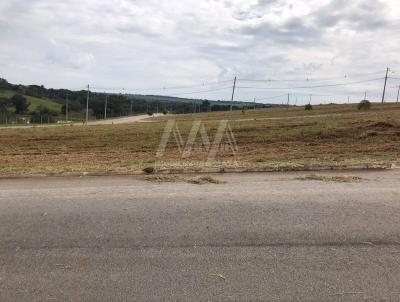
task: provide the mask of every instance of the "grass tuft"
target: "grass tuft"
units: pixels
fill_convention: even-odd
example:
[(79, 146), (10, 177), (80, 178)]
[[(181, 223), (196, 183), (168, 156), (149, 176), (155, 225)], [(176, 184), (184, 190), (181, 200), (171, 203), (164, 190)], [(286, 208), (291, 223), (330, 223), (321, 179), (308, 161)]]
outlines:
[(340, 182), (345, 183), (358, 182), (362, 180), (362, 178), (355, 176), (330, 176), (318, 175), (314, 174), (312, 175), (308, 175), (304, 177), (298, 178), (300, 180), (322, 181), (327, 182)]
[(151, 175), (145, 177), (145, 180), (151, 182), (162, 183), (181, 182), (185, 180), (183, 178), (176, 175)]
[(191, 179), (187, 180), (188, 183), (200, 185), (205, 184), (220, 184), (225, 183), (216, 179), (211, 176), (201, 176), (203, 177), (198, 177)]
[(181, 176), (175, 175), (150, 175), (145, 177), (146, 182), (147, 181), (159, 183), (165, 183), (184, 182), (197, 185), (210, 184), (221, 184), (225, 182), (223, 182), (216, 179), (211, 176), (202, 176), (193, 178), (189, 178)]

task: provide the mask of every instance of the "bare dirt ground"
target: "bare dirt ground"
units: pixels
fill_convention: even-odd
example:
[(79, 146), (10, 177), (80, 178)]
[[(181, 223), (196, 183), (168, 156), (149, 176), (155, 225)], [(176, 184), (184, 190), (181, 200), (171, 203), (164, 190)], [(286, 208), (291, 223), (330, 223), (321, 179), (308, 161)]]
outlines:
[[(111, 174), (138, 174), (145, 168), (156, 167), (160, 170), (197, 170), (214, 169), (214, 171), (235, 168), (253, 170), (298, 170), (365, 167), (389, 167), (400, 164), (400, 104), (374, 104), (370, 112), (361, 112), (353, 105), (325, 105), (316, 107), (312, 112), (307, 112), (302, 108), (278, 108), (258, 110), (250, 110), (246, 112), (214, 112), (197, 114), (155, 117), (150, 120), (155, 122), (133, 122), (134, 120), (147, 121), (137, 117), (120, 120), (125, 124), (93, 125), (86, 127), (67, 126), (46, 128), (4, 129), (0, 130), (0, 176), (62, 175), (94, 173)], [(227, 119), (237, 144), (237, 149), (234, 154), (227, 148), (220, 148), (217, 153), (215, 163), (209, 164), (207, 160), (209, 151), (203, 147), (200, 134), (196, 136), (195, 147), (190, 157), (184, 161), (182, 157), (182, 150), (172, 134), (162, 157), (157, 159), (156, 155), (166, 124), (166, 120), (175, 119), (179, 128), (183, 144), (187, 142), (194, 120), (201, 120), (211, 142), (215, 139), (220, 119)], [(223, 143), (227, 142), (226, 134)]]
[(400, 282), (400, 170), (382, 171), (352, 171), (341, 173), (322, 173), (317, 177), (304, 173), (247, 174), (212, 175), (219, 182), (200, 185), (179, 180), (175, 182), (157, 182), (140, 177), (119, 177), (59, 178), (0, 180), (0, 301), (276, 301), (398, 301)]

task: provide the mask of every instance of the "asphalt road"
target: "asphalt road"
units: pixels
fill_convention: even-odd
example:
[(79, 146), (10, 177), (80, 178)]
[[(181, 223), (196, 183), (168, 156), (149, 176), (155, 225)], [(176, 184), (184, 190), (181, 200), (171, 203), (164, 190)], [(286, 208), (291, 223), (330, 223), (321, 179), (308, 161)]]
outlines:
[(197, 185), (185, 183), (151, 183), (135, 177), (63, 178), (0, 180), (0, 301), (400, 301), (400, 169), (384, 172), (346, 172), (364, 178), (360, 183), (338, 183), (299, 180), (301, 173), (215, 175), (226, 184)]

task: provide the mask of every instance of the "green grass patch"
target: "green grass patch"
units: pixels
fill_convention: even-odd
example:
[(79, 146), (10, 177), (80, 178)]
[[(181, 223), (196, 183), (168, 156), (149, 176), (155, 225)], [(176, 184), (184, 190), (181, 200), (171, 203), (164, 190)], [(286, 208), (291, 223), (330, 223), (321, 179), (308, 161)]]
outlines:
[[(29, 108), (29, 112), (34, 112), (40, 106), (44, 107), (56, 112), (61, 113), (61, 111), (62, 105), (57, 103), (54, 101), (50, 99), (46, 98), (40, 98), (24, 95), (24, 96), (30, 104)], [(5, 90), (7, 91), (0, 91), (0, 97), (10, 98), (14, 95), (18, 93), (17, 92), (9, 90)]]

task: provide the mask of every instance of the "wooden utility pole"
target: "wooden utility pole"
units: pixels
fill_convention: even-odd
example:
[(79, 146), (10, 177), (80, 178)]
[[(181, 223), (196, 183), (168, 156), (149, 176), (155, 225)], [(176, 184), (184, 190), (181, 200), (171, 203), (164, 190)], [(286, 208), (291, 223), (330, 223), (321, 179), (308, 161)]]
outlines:
[(108, 95), (106, 95), (105, 100), (104, 116), (104, 120), (107, 120), (107, 107), (108, 99)]
[(400, 89), (400, 85), (399, 84), (397, 98), (397, 102), (399, 102)]
[(367, 99), (367, 91), (365, 91), (364, 101), (365, 100)]
[(390, 69), (388, 68), (387, 67), (386, 73), (384, 86), (382, 98), (382, 103), (384, 103), (386, 90), (387, 79), (388, 77), (388, 73)]
[(88, 83), (87, 88), (87, 93), (86, 108), (86, 124), (88, 124), (89, 114), (89, 100), (90, 88)]
[(66, 106), (65, 111), (66, 123), (68, 123), (68, 117), (69, 105), (68, 92), (66, 95)]
[(234, 97), (236, 86), (237, 77), (235, 75), (233, 87), (232, 94), (231, 102), (230, 111), (233, 111), (233, 105)]

